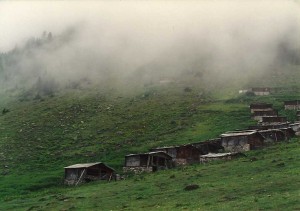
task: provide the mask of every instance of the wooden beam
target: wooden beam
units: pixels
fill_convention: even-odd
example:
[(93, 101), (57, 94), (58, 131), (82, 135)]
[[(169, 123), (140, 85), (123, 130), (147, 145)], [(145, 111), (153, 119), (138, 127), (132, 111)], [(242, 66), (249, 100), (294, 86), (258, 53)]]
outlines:
[(86, 169), (85, 168), (81, 174), (80, 178), (79, 179), (75, 185), (76, 187), (82, 179), (83, 175), (84, 174)]
[(149, 167), (151, 156), (149, 154), (147, 161), (147, 169)]

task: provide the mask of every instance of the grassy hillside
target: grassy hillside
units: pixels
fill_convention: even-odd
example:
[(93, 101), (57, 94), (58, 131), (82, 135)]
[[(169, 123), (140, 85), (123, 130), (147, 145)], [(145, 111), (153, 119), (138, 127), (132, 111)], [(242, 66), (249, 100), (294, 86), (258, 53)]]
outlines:
[[(300, 209), (298, 201), (299, 195), (299, 139), (294, 139), (287, 143), (278, 144), (265, 149), (247, 153), (248, 157), (230, 162), (217, 162), (207, 165), (196, 165), (150, 174), (130, 177), (124, 181), (109, 183), (98, 182), (74, 188), (62, 186), (63, 167), (76, 163), (102, 161), (121, 172), (124, 155), (131, 153), (144, 152), (153, 147), (195, 142), (217, 137), (221, 133), (229, 130), (244, 129), (255, 122), (251, 120), (248, 105), (252, 102), (270, 102), (283, 114), (288, 115), (290, 120), (294, 120), (293, 112), (283, 111), (283, 100), (300, 98), (298, 86), (294, 83), (289, 83), (273, 95), (260, 97), (250, 96), (238, 96), (235, 88), (203, 92), (203, 87), (192, 86), (187, 90), (188, 85), (171, 83), (167, 85), (155, 85), (130, 92), (106, 88), (77, 89), (51, 96), (34, 99), (18, 98), (18, 100), (7, 100), (3, 97), (0, 105), (10, 111), (0, 116), (0, 164), (0, 210), (50, 210), (95, 209), (112, 210), (151, 209), (170, 210), (177, 209), (228, 210), (256, 210), (263, 209), (280, 210), (284, 208), (288, 210)], [(193, 191), (184, 191), (184, 186), (192, 183), (198, 184), (200, 188)], [(299, 74), (294, 71), (294, 76)]]

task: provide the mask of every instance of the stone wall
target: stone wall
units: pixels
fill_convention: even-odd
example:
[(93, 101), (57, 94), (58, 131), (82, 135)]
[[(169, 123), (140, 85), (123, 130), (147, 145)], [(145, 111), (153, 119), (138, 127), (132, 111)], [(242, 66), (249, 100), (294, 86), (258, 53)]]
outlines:
[(149, 167), (123, 167), (123, 172), (125, 173), (129, 172), (133, 172), (137, 174), (139, 173), (146, 172), (153, 172), (153, 168), (151, 166)]

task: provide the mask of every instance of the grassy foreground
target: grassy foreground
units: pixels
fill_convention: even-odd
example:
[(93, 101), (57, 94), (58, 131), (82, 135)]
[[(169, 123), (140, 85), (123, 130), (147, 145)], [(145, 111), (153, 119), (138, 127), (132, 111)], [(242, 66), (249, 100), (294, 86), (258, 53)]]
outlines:
[[(210, 164), (202, 165), (195, 165), (163, 171), (157, 173), (137, 175), (123, 181), (107, 183), (103, 182), (92, 183), (74, 188), (53, 188), (34, 194), (16, 199), (4, 201), (0, 207), (4, 210), (139, 210), (143, 209), (152, 210), (172, 210), (176, 209), (197, 210), (300, 210), (300, 205), (299, 201), (300, 195), (300, 159), (299, 155), (300, 151), (300, 139), (294, 139), (287, 143), (280, 143), (261, 150), (248, 152), (247, 157), (225, 162), (214, 162)], [(188, 191), (183, 190), (187, 184), (195, 184), (199, 185), (199, 189)]]

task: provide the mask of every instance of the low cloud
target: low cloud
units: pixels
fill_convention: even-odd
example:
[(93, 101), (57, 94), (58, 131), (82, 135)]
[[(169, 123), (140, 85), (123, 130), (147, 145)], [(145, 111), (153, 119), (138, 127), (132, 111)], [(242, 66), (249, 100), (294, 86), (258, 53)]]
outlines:
[[(37, 86), (43, 82), (57, 87), (75, 85), (79, 81), (87, 81), (91, 83), (99, 83), (113, 79), (121, 81), (135, 81), (142, 84), (169, 78), (179, 78), (186, 74), (191, 74), (208, 84), (216, 83), (223, 80), (229, 80), (237, 75), (251, 76), (272, 70), (287, 63), (299, 64), (300, 34), (300, 6), (296, 1), (189, 1), (185, 2), (177, 1), (118, 1), (102, 2), (90, 1), (24, 1), (0, 2), (0, 24), (1, 28), (0, 45), (0, 51), (10, 54), (15, 47), (14, 59), (8, 58), (2, 55), (2, 84), (10, 88), (18, 86)], [(52, 36), (52, 40), (47, 40), (50, 31)], [(30, 37), (32, 44), (31, 48), (29, 41)]]

